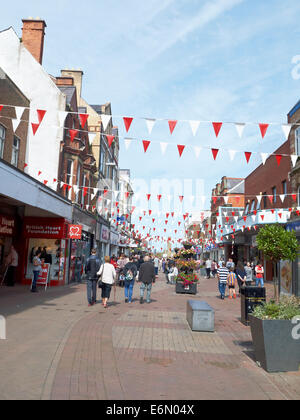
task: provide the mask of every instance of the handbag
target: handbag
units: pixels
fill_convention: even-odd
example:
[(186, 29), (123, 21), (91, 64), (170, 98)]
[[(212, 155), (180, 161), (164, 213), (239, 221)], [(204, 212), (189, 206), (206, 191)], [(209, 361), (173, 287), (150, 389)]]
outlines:
[(102, 277), (104, 269), (103, 265), (101, 266), (102, 270), (98, 278), (98, 288), (101, 288), (101, 290), (103, 286)]

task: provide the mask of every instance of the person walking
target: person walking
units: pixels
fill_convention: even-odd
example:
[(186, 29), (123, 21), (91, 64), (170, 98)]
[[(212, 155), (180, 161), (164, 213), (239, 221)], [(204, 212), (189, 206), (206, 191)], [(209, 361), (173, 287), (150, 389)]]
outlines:
[(239, 288), (239, 295), (241, 292), (241, 287), (245, 285), (246, 283), (246, 274), (244, 266), (242, 262), (240, 261), (238, 261), (236, 271), (236, 275)]
[(97, 250), (96, 249), (92, 249), (91, 251), (91, 255), (88, 259), (85, 268), (85, 272), (87, 276), (87, 294), (88, 306), (92, 306), (96, 303), (97, 291), (97, 284), (98, 278), (97, 274), (100, 268), (100, 261), (96, 254), (97, 254)]
[(211, 264), (211, 272), (213, 276), (214, 279), (217, 273), (217, 267), (218, 269), (217, 263), (214, 259)]
[(246, 286), (251, 286), (253, 277), (253, 270), (251, 266), (251, 263), (249, 262), (247, 262), (245, 267), (244, 267), (246, 275), (246, 282), (245, 280)]
[(17, 251), (13, 245), (11, 245), (10, 252), (7, 257), (5, 262), (8, 267), (8, 269), (6, 279), (6, 285), (12, 288), (15, 284), (16, 272), (18, 265), (18, 260), (19, 260)]
[(227, 283), (229, 290), (229, 299), (233, 299), (232, 298), (236, 299), (236, 288), (235, 290), (237, 279), (235, 272), (234, 274), (233, 268), (231, 268), (229, 273), (227, 277)]
[(97, 275), (101, 277), (102, 287), (102, 304), (106, 309), (108, 305), (108, 301), (110, 297), (111, 291), (112, 286), (114, 285), (114, 289), (115, 287), (116, 271), (114, 267), (110, 262), (110, 257), (106, 255), (104, 259), (105, 263), (101, 265), (100, 269), (97, 274)]
[(118, 269), (118, 273), (119, 285), (120, 287), (124, 287), (124, 268), (126, 264), (125, 256), (126, 255), (122, 254), (121, 255), (117, 262)]
[(206, 271), (207, 275), (207, 279), (211, 278), (210, 277), (211, 270), (211, 266), (212, 262), (211, 262), (210, 258), (208, 258), (205, 263)]
[(222, 301), (225, 297), (226, 288), (227, 282), (227, 278), (229, 274), (229, 271), (225, 265), (225, 263), (223, 260), (222, 265), (217, 271), (218, 280), (219, 290), (221, 297)]
[(261, 262), (258, 262), (257, 266), (255, 268), (256, 282), (256, 286), (259, 286), (264, 287), (264, 268), (262, 266)]
[(37, 287), (37, 283), (40, 271), (41, 271), (42, 267), (42, 262), (40, 258), (42, 253), (39, 249), (33, 259), (33, 278), (32, 282), (31, 291), (32, 293), (36, 293), (38, 292)]
[(234, 271), (235, 267), (235, 263), (234, 263), (232, 258), (229, 258), (229, 259), (226, 265), (226, 267), (229, 271), (232, 267)]
[(155, 255), (154, 261), (155, 275), (158, 276), (159, 266), (159, 262), (160, 262), (158, 257), (156, 256)]
[(140, 291), (140, 303), (143, 304), (144, 300), (144, 295), (146, 289), (147, 291), (147, 295), (146, 299), (147, 303), (150, 303), (150, 299), (152, 287), (152, 284), (155, 283), (155, 270), (154, 266), (150, 261), (150, 259), (147, 255), (144, 259), (145, 262), (141, 265), (139, 272), (139, 282), (141, 282)]
[(124, 270), (125, 281), (124, 284), (125, 299), (125, 303), (130, 302), (128, 303), (132, 303), (132, 298), (134, 285), (137, 273), (137, 266), (134, 260), (132, 255), (129, 259), (129, 262), (125, 265)]

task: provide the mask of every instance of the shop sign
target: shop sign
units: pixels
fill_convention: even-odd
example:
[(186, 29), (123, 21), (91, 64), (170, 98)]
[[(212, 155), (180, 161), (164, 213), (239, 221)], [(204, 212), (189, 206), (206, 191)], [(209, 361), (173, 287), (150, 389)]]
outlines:
[(110, 235), (110, 231), (106, 226), (102, 225), (101, 232), (101, 241), (104, 242), (109, 242)]
[(64, 219), (54, 219), (46, 218), (48, 219), (38, 218), (33, 219), (25, 219), (24, 224), (24, 230), (23, 232), (25, 237), (32, 238), (58, 239), (62, 239), (66, 237), (66, 231), (65, 227), (66, 227)]
[(68, 230), (67, 237), (70, 239), (81, 239), (82, 233), (82, 225), (68, 225)]
[(44, 285), (46, 289), (49, 281), (50, 268), (50, 264), (43, 263), (41, 267), (42, 268), (39, 274), (37, 282), (38, 285)]
[(119, 234), (115, 234), (117, 233), (111, 231), (110, 234), (110, 241), (111, 245), (113, 245), (117, 246), (119, 243)]
[(13, 236), (15, 227), (15, 219), (11, 217), (7, 216), (0, 215), (0, 236)]

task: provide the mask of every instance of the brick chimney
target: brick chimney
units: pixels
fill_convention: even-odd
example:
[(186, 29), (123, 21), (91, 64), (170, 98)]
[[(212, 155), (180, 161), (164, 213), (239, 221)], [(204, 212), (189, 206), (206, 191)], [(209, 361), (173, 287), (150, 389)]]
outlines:
[(22, 33), (22, 41), (24, 45), (38, 62), (42, 64), (43, 53), (44, 43), (45, 29), (47, 25), (46, 25), (45, 21), (39, 18), (33, 19), (34, 18), (22, 19), (23, 24)]

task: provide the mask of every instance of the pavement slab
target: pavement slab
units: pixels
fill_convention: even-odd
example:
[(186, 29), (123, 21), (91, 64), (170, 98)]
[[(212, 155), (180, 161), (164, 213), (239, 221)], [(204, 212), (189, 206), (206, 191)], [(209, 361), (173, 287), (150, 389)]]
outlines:
[[(174, 285), (166, 284), (164, 275), (160, 274), (158, 280), (153, 286), (151, 303), (139, 304), (139, 285), (135, 285), (133, 303), (124, 303), (124, 289), (117, 287), (116, 297), (112, 291), (110, 306), (106, 309), (99, 303), (91, 307), (86, 306), (86, 284), (75, 284), (59, 288), (52, 288), (34, 295), (22, 286), (0, 289), (0, 311), (7, 319), (7, 340), (0, 340), (0, 399), (88, 400), (218, 400), (300, 400), (300, 372), (268, 374), (256, 364), (253, 351), (250, 328), (240, 323), (240, 299), (223, 301), (219, 298), (216, 280), (200, 278), (197, 296), (176, 294)], [(204, 300), (215, 309), (215, 333), (192, 332), (186, 320), (186, 303), (188, 299)], [(272, 294), (272, 286), (267, 284), (267, 295)]]

